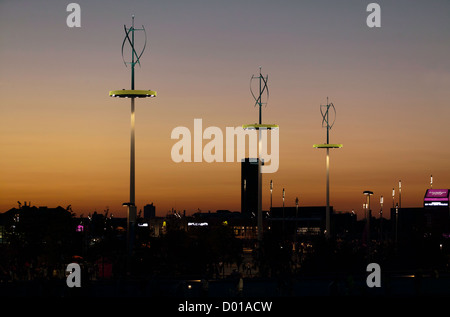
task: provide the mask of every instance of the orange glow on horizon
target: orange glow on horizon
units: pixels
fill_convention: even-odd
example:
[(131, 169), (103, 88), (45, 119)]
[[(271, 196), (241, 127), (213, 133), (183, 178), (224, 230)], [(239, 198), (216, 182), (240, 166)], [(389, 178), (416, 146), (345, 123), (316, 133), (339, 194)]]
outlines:
[[(321, 126), (320, 106), (328, 97), (337, 109), (336, 122), (331, 132), (330, 143), (343, 143), (343, 148), (330, 151), (330, 202), (335, 211), (356, 212), (359, 220), (363, 216), (364, 190), (374, 191), (372, 213), (378, 215), (380, 195), (384, 196), (383, 216), (388, 217), (392, 190), (402, 179), (402, 206), (422, 206), (430, 175), (434, 178), (433, 188), (450, 188), (450, 126), (447, 121), (450, 116), (450, 75), (448, 58), (450, 54), (448, 4), (412, 4), (410, 12), (421, 12), (423, 20), (419, 21), (393, 3), (384, 15), (382, 28), (370, 31), (364, 23), (366, 13), (356, 6), (344, 7), (333, 2), (325, 8), (318, 4), (287, 3), (283, 8), (270, 2), (258, 9), (242, 5), (218, 3), (203, 7), (182, 3), (131, 4), (138, 25), (144, 24), (148, 31), (149, 46), (136, 70), (136, 89), (150, 89), (159, 92), (156, 98), (136, 99), (136, 202), (138, 210), (148, 203), (155, 203), (157, 215), (162, 216), (173, 208), (188, 214), (226, 209), (240, 211), (240, 163), (175, 163), (170, 159), (171, 147), (177, 142), (169, 137), (176, 126), (192, 128), (194, 118), (203, 118), (203, 127), (216, 126), (223, 129), (258, 121), (258, 112), (248, 87), (250, 77), (262, 67), (262, 72), (269, 75), (270, 98), (263, 112), (263, 123), (279, 124), (280, 130), (280, 159), (277, 173), (263, 175), (263, 208), (268, 209), (270, 202), (269, 181), (274, 180), (273, 206), (281, 206), (281, 189), (286, 188), (286, 206), (294, 206), (297, 196), (301, 206), (325, 205), (325, 152), (313, 148), (313, 144), (325, 142), (326, 132)], [(107, 12), (101, 6), (82, 4), (82, 27), (77, 29), (66, 28), (64, 8), (30, 2), (26, 10), (18, 2), (0, 4), (0, 30), (2, 37), (0, 86), (5, 93), (0, 94), (0, 194), (0, 213), (17, 206), (17, 201), (31, 201), (32, 205), (54, 207), (71, 205), (77, 215), (108, 209), (117, 217), (126, 216), (122, 202), (129, 201), (130, 109), (129, 99), (109, 98), (108, 91), (130, 87), (130, 69), (123, 66), (120, 49), (123, 38), (123, 23), (129, 23), (130, 4), (122, 3)], [(261, 19), (270, 23), (260, 25)]]

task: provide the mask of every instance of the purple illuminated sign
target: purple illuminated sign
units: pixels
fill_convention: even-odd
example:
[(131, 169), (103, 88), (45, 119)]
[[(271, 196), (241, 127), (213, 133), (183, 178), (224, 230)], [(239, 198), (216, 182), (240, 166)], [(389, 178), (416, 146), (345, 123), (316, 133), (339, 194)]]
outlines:
[(428, 189), (425, 195), (424, 200), (424, 205), (427, 207), (436, 206), (448, 206), (449, 202), (449, 190), (447, 189)]
[(428, 189), (426, 194), (425, 198), (447, 198), (448, 200), (449, 194), (449, 190), (447, 189)]

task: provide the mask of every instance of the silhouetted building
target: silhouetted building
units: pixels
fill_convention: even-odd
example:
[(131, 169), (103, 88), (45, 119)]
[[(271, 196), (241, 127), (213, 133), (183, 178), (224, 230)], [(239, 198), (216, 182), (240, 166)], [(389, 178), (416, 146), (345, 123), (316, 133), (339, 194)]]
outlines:
[(416, 237), (423, 236), (424, 231), (425, 227), (425, 219), (424, 208), (420, 207), (409, 207), (404, 208), (391, 208), (391, 220), (392, 226), (393, 240), (397, 241), (398, 240), (411, 239), (412, 237)]
[(446, 233), (450, 233), (450, 214), (449, 199), (450, 189), (427, 189), (424, 198), (424, 204), (425, 226), (428, 232), (433, 233), (439, 234)]
[(151, 204), (144, 205), (144, 218), (148, 219), (155, 218), (156, 214), (156, 208), (152, 202)]
[(413, 236), (421, 237), (428, 236), (434, 236), (438, 237), (450, 233), (450, 220), (449, 197), (449, 189), (427, 189), (424, 198), (424, 203), (423, 207), (407, 208), (391, 208), (391, 217), (393, 238), (396, 240), (400, 240), (409, 239)]
[(188, 217), (187, 226), (187, 230), (210, 229), (225, 225), (231, 227), (233, 230), (236, 238), (241, 239), (244, 247), (248, 248), (252, 248), (257, 237), (257, 228), (254, 219), (240, 212), (225, 210), (218, 210), (214, 213), (200, 213), (202, 212), (195, 213), (190, 217)]
[(257, 216), (258, 206), (258, 159), (251, 159), (247, 158), (241, 162), (241, 213), (251, 216), (252, 214)]
[[(295, 233), (299, 236), (311, 236), (324, 234), (326, 227), (326, 206), (301, 206), (297, 207), (273, 207), (268, 218), (267, 219), (269, 227), (275, 232), (286, 235), (291, 236)], [(330, 211), (332, 223), (332, 232), (336, 235), (342, 236), (345, 235), (353, 234), (356, 229), (356, 215), (351, 213), (334, 213), (332, 205), (330, 207)]]

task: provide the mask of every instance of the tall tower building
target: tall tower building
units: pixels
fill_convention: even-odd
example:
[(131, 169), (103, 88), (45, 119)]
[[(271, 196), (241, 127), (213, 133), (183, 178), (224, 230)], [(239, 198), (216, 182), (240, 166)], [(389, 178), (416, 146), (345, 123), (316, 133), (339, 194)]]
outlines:
[(254, 159), (244, 158), (246, 159), (241, 161), (241, 213), (251, 216), (253, 212), (255, 217), (258, 211), (258, 159), (252, 158)]
[(155, 218), (156, 214), (156, 208), (154, 204), (152, 203), (144, 206), (144, 218), (150, 219), (151, 218)]

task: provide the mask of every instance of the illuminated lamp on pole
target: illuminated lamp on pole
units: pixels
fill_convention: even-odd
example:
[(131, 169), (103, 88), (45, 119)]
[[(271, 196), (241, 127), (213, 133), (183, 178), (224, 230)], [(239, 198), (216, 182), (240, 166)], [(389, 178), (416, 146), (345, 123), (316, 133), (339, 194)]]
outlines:
[[(374, 194), (372, 193), (374, 192), (366, 190), (368, 191), (364, 191), (363, 193), (366, 197), (366, 221), (367, 237), (367, 241), (369, 247), (370, 245), (370, 219), (371, 215), (370, 202), (370, 196)], [(369, 252), (370, 254), (370, 251)]]

